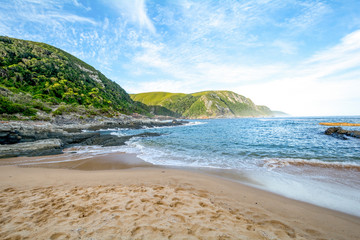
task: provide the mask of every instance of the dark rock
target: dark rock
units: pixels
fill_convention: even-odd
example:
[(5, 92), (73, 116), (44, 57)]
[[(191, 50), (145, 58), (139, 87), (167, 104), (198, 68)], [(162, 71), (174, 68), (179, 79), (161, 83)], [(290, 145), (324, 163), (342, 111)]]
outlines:
[(165, 122), (146, 119), (133, 119), (124, 117), (121, 119), (116, 119), (96, 120), (82, 124), (71, 118), (59, 118), (58, 122), (71, 124), (59, 125), (47, 122), (0, 122), (0, 158), (9, 157), (42, 155), (57, 154), (62, 153), (62, 149), (71, 145), (88, 145), (117, 146), (124, 145), (126, 141), (134, 137), (150, 137), (161, 135), (157, 133), (146, 132), (138, 135), (126, 136), (102, 135), (98, 132), (81, 132), (84, 130), (94, 129), (92, 130), (124, 128), (140, 129), (146, 127), (151, 127), (174, 126), (185, 124), (185, 121), (179, 121)]
[(354, 138), (360, 138), (360, 131), (353, 131), (345, 130), (340, 127), (329, 127), (325, 132), (326, 135), (330, 135), (336, 138), (344, 140), (345, 140), (349, 139), (348, 138), (344, 136), (356, 137)]
[(348, 131), (347, 135), (352, 137), (359, 138), (360, 138), (360, 131)]
[(121, 136), (121, 137), (113, 135), (97, 135), (87, 139), (80, 144), (84, 145), (99, 145), (104, 147), (113, 146), (118, 146), (125, 145), (125, 143), (129, 140), (134, 137), (146, 137), (159, 136), (161, 135), (157, 133), (145, 132), (146, 133), (136, 134), (138, 135)]
[(90, 138), (87, 139), (80, 144), (85, 145), (99, 145), (104, 147), (107, 146), (119, 146), (124, 145), (126, 141), (127, 141), (132, 137), (120, 137), (113, 135), (97, 135), (99, 136), (94, 136)]
[(58, 154), (62, 153), (62, 147), (63, 145), (60, 139), (48, 139), (46, 140), (41, 140), (29, 143), (29, 142), (4, 145), (0, 145), (0, 158), (12, 157), (23, 156), (32, 156), (49, 155)]
[(0, 131), (0, 144), (13, 144), (18, 143), (20, 142), (22, 138), (19, 134), (19, 132), (14, 130), (9, 130), (11, 131)]
[(145, 132), (140, 134), (134, 135), (131, 136), (133, 137), (148, 137), (161, 136), (161, 134), (152, 132)]
[(148, 128), (168, 126), (175, 126), (182, 125), (189, 122), (183, 121), (179, 121), (175, 120), (170, 122), (171, 121), (162, 121), (138, 119), (104, 119), (106, 120), (100, 121), (89, 122), (84, 124), (75, 123), (63, 125), (60, 125), (61, 129), (70, 133), (80, 132), (83, 130), (88, 130), (95, 131), (103, 129), (120, 129), (124, 128), (139, 129), (146, 127)]
[(78, 144), (83, 142), (90, 138), (100, 136), (100, 133), (98, 132), (84, 132), (80, 133), (67, 133), (60, 136), (58, 136), (66, 145), (73, 144)]
[(330, 135), (332, 136), (339, 139), (344, 140), (348, 140), (348, 138), (343, 135), (345, 134), (334, 133)]
[(325, 132), (326, 135), (330, 135), (339, 131), (339, 130), (343, 130), (342, 129), (341, 127), (332, 127), (328, 128)]

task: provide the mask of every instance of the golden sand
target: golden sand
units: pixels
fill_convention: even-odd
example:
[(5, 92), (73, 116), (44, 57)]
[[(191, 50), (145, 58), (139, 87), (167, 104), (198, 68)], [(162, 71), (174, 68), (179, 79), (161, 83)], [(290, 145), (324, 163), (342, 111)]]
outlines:
[(293, 200), (220, 178), (194, 172), (156, 168), (145, 168), (114, 170), (84, 171), (63, 169), (21, 168), (14, 166), (0, 166), (0, 239), (358, 239), (360, 222), (359, 218)]
[[(2, 196), (10, 202), (1, 205), (3, 230), (0, 234), (0, 238), (4, 239), (8, 238), (25, 237), (45, 239), (74, 239), (79, 237), (86, 239), (195, 239), (201, 238), (208, 239), (241, 239), (245, 238), (256, 239), (288, 239), (293, 238), (297, 235), (294, 229), (279, 221), (262, 219), (254, 220), (249, 217), (244, 217), (240, 211), (213, 203), (208, 192), (193, 192), (181, 187), (163, 186), (146, 186), (134, 185), (130, 186), (112, 185), (102, 185), (98, 186), (78, 187), (67, 188), (57, 187), (36, 188), (25, 191), (20, 191), (13, 188), (4, 189)], [(247, 214), (252, 215), (253, 213), (250, 209)]]

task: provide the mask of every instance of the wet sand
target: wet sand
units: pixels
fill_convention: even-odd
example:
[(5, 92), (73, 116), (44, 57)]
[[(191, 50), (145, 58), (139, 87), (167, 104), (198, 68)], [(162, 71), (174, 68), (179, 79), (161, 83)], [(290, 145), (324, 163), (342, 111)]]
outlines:
[[(358, 239), (360, 235), (360, 218), (289, 199), (241, 184), (205, 174), (187, 171), (143, 166), (143, 162), (133, 155), (123, 154), (110, 154), (66, 163), (52, 166), (42, 163), (41, 168), (34, 168), (10, 166), (0, 166), (0, 239), (166, 239)], [(104, 162), (107, 169), (115, 170), (81, 171), (97, 169)], [(37, 162), (36, 158), (32, 160), (28, 158), (22, 159), (18, 158), (14, 161), (29, 162)], [(1, 159), (0, 164), (8, 164), (15, 160)], [(73, 170), (44, 168), (43, 167), (73, 168)], [(140, 168), (131, 168), (133, 159)], [(41, 156), (42, 162), (50, 160)]]
[(72, 154), (70, 150), (64, 154), (58, 155), (47, 156), (31, 157), (18, 157), (14, 158), (0, 159), (0, 165), (13, 165), (21, 167), (30, 167), (53, 168), (69, 169), (80, 170), (106, 170), (123, 169), (137, 167), (148, 167), (153, 166), (152, 164), (144, 161), (136, 156), (136, 154), (132, 154), (120, 152), (101, 154), (94, 155), (92, 156), (88, 154)]

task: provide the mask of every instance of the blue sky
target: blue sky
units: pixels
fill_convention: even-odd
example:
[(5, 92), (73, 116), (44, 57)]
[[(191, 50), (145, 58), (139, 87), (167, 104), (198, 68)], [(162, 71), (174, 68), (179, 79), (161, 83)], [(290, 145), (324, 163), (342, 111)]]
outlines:
[(217, 1), (173, 0), (169, 1), (141, 0), (0, 0), (0, 35), (48, 43), (71, 53), (95, 67), (130, 93), (157, 91), (184, 92), (188, 93), (206, 90), (230, 90), (250, 98), (257, 104), (266, 105), (275, 110), (281, 110), (294, 115), (360, 115), (360, 0), (331, 0), (323, 1), (289, 0)]

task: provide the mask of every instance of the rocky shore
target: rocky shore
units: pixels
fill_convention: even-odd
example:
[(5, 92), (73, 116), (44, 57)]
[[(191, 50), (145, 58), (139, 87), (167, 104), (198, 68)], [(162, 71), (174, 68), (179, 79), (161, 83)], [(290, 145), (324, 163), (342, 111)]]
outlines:
[(127, 116), (123, 116), (118, 118), (105, 118), (99, 117), (94, 119), (90, 119), (85, 121), (76, 119), (63, 117), (55, 119), (51, 122), (25, 121), (6, 121), (0, 122), (0, 158), (24, 156), (36, 156), (43, 155), (60, 154), (64, 148), (79, 145), (120, 146), (133, 137), (140, 137), (157, 136), (160, 134), (147, 132), (138, 135), (126, 136), (118, 136), (102, 134), (96, 130), (105, 129), (115, 129), (128, 128), (135, 129), (184, 125), (187, 121), (162, 121), (150, 119), (138, 119)]
[(360, 138), (360, 131), (356, 131), (346, 130), (340, 127), (329, 127), (325, 132), (326, 135), (330, 135), (337, 138), (344, 140), (346, 140), (348, 139), (347, 136), (351, 137)]

